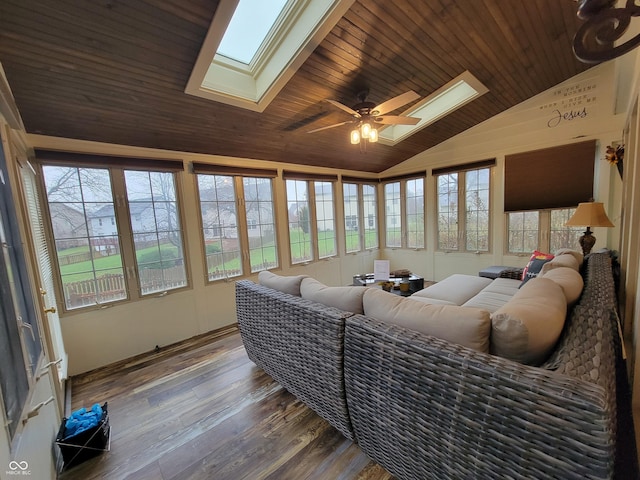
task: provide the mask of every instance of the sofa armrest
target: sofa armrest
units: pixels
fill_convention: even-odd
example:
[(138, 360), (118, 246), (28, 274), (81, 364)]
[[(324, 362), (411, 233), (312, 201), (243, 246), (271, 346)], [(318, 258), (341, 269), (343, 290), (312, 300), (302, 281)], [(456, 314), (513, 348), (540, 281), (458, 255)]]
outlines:
[(247, 280), (236, 281), (236, 313), (242, 341), (250, 359), (287, 390), (325, 419), (348, 438), (353, 439), (346, 403), (346, 394), (344, 390), (344, 337), (345, 319), (352, 314), (263, 286)]

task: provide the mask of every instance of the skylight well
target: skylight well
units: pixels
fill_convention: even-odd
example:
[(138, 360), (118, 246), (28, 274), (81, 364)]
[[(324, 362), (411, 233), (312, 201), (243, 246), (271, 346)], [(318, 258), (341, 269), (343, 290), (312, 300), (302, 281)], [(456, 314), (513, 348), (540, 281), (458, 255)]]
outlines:
[(471, 72), (466, 71), (415, 105), (410, 109), (402, 113), (403, 116), (417, 117), (422, 119), (415, 125), (391, 125), (379, 130), (379, 142), (388, 145), (394, 145), (447, 115), (489, 91)]
[(221, 0), (208, 32), (186, 88), (185, 93), (257, 111), (261, 113), (356, 0)]

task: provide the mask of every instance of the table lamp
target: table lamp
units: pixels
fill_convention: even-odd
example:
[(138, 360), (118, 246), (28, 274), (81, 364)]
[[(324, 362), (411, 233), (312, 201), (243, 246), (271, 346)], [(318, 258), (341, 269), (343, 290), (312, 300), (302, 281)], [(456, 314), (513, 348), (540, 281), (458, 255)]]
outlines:
[(585, 256), (590, 253), (592, 248), (595, 243), (596, 239), (592, 234), (590, 227), (613, 227), (614, 225), (609, 219), (606, 214), (602, 203), (593, 201), (580, 203), (572, 217), (566, 222), (565, 226), (587, 226), (586, 230), (579, 239), (580, 245)]

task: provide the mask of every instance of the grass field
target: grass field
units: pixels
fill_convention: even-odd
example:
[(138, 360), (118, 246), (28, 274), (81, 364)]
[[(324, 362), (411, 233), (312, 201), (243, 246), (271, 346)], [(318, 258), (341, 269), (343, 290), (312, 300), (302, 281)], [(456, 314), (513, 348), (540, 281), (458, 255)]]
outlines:
[[(94, 258), (93, 263), (91, 260), (61, 266), (61, 273), (64, 280), (76, 282), (89, 280), (93, 279), (93, 272), (118, 273), (122, 272), (121, 254), (107, 256)], [(292, 258), (297, 259), (311, 258), (311, 236), (299, 229), (290, 231), (291, 246), (290, 246)], [(265, 244), (262, 249), (251, 249), (251, 263), (253, 267), (265, 264), (273, 265), (278, 263), (275, 245), (272, 241), (270, 244)], [(241, 269), (240, 254), (230, 255), (211, 253), (206, 257), (216, 259), (216, 265), (209, 265), (209, 272), (213, 271), (217, 268), (229, 271)], [(321, 257), (336, 255), (335, 236), (335, 231), (319, 232), (318, 245), (318, 250)], [(58, 252), (58, 258), (72, 255), (89, 253), (89, 246), (82, 246), (65, 249)], [(160, 248), (166, 258), (176, 258), (179, 254), (177, 247), (171, 244), (163, 244)], [(346, 239), (348, 252), (358, 248), (358, 235), (348, 235)], [(137, 257), (141, 258), (156, 251), (156, 247), (150, 247), (137, 251)], [(367, 244), (371, 244), (375, 240), (376, 232), (367, 232)]]

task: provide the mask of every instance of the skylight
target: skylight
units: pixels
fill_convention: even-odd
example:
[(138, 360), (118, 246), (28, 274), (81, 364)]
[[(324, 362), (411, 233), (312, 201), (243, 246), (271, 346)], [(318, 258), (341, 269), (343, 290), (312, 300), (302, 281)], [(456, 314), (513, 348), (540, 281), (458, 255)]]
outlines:
[[(264, 110), (313, 51), (356, 0), (220, 0), (217, 9), (185, 90), (189, 94), (260, 112)], [(242, 18), (251, 22), (243, 26)]]
[(466, 71), (415, 105), (401, 115), (422, 118), (416, 125), (391, 125), (379, 130), (379, 142), (389, 145), (395, 145), (406, 138), (440, 119), (480, 96), (488, 92), (488, 88), (469, 72)]
[(288, 0), (240, 0), (218, 48), (217, 53), (247, 65), (251, 63), (258, 50), (264, 42), (286, 4)]

